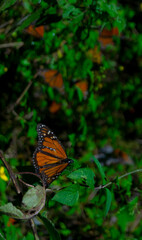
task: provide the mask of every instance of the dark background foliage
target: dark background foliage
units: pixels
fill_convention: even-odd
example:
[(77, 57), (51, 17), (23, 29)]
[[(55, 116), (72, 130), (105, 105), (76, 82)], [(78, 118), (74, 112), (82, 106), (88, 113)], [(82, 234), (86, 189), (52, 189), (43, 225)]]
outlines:
[[(0, 148), (4, 153), (7, 160), (15, 171), (26, 171), (27, 167), (32, 168), (32, 156), (37, 143), (36, 125), (40, 122), (51, 128), (62, 142), (70, 158), (74, 158), (74, 164), (57, 180), (51, 185), (53, 189), (70, 186), (72, 180), (66, 177), (71, 172), (80, 168), (91, 168), (95, 174), (95, 187), (103, 183), (97, 167), (92, 159), (94, 155), (100, 157), (99, 153), (105, 153), (103, 163), (107, 181), (111, 180), (127, 172), (141, 167), (142, 121), (142, 89), (141, 85), (142, 65), (142, 36), (141, 32), (142, 26), (140, 18), (142, 9), (141, 1), (104, 1), (100, 0), (96, 1), (91, 0), (83, 1), (72, 0), (44, 1), (11, 1), (2, 1), (0, 8), (1, 15), (0, 30), (0, 76), (1, 80), (0, 123)], [(67, 206), (52, 200), (47, 201), (45, 210), (48, 214), (48, 219), (52, 220), (63, 239), (141, 239), (141, 175), (129, 175), (128, 177), (113, 185), (109, 189), (112, 194), (112, 202), (108, 215), (104, 218), (106, 202), (109, 197), (106, 189), (101, 190), (96, 196), (92, 198), (92, 190), (78, 185), (79, 199), (72, 207)], [(29, 224), (18, 221), (9, 225), (9, 216), (2, 216), (1, 221), (0, 233), (7, 239), (33, 239)], [(15, 200), (15, 192), (11, 185), (6, 189), (7, 182), (0, 178), (1, 198), (1, 204)], [(48, 231), (37, 221), (37, 229), (41, 239), (48, 239)], [(37, 33), (36, 28), (42, 26), (45, 34)], [(28, 32), (29, 26), (33, 26), (36, 36)], [(114, 164), (107, 166), (106, 160), (114, 158)], [(82, 90), (77, 84), (83, 81), (87, 85)], [(56, 86), (55, 81), (61, 82), (62, 88)], [(112, 148), (111, 154), (108, 153), (108, 146)], [(46, 71), (47, 77), (43, 76)]]

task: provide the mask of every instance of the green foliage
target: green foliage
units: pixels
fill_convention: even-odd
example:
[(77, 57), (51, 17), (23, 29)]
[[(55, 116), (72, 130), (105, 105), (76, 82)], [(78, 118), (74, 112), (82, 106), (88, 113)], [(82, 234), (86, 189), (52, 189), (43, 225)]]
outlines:
[(24, 207), (24, 209), (28, 210), (32, 208), (39, 207), (37, 206), (41, 205), (42, 199), (43, 201), (44, 191), (43, 187), (42, 187), (38, 185), (36, 188), (32, 188), (27, 191), (22, 200), (22, 203)]
[(104, 189), (106, 190), (106, 204), (104, 216), (106, 217), (106, 215), (107, 215), (111, 205), (112, 199), (112, 195), (109, 189), (108, 188)]
[[(48, 216), (42, 215), (41, 219), (45, 226), (36, 226), (41, 239), (60, 239), (59, 233), (63, 239), (83, 239), (87, 238), (94, 239), (141, 239), (142, 224), (139, 217), (141, 197), (141, 176), (130, 175), (126, 178), (119, 180), (119, 176), (125, 173), (141, 167), (142, 162), (141, 141), (141, 126), (142, 122), (141, 105), (142, 89), (141, 85), (142, 45), (141, 22), (140, 18), (141, 12), (141, 2), (127, 1), (124, 5), (122, 1), (112, 0), (87, 0), (79, 1), (75, 0), (41, 1), (36, 0), (19, 2), (14, 0), (7, 0), (0, 3), (1, 20), (0, 31), (0, 56), (1, 60), (0, 67), (0, 74), (2, 90), (0, 104), (1, 110), (0, 115), (0, 144), (7, 160), (12, 167), (14, 171), (29, 171), (25, 169), (31, 166), (32, 155), (35, 149), (37, 133), (36, 129), (37, 123), (42, 122), (51, 128), (62, 142), (67, 152), (75, 162), (49, 187), (55, 194), (53, 198), (47, 192), (46, 210)], [(33, 235), (25, 229), (26, 223), (21, 222), (8, 226), (9, 217), (2, 215), (0, 222), (0, 238), (7, 239), (33, 239)], [(3, 180), (1, 172), (0, 183), (0, 193), (1, 205), (5, 205), (12, 212), (20, 210), (14, 207), (18, 199), (15, 195), (15, 191)], [(120, 163), (107, 165), (103, 158), (103, 166), (96, 156), (100, 154), (100, 149), (105, 145), (111, 145), (114, 150), (121, 150), (127, 153), (126, 160), (122, 154), (112, 159), (121, 159)], [(40, 201), (44, 194), (39, 190), (36, 195), (35, 188), (28, 191), (23, 199), (27, 209), (35, 212), (35, 207), (40, 206)], [(42, 75), (42, 70), (46, 71), (55, 70), (62, 75), (63, 83), (62, 89), (52, 84), (57, 76), (49, 81)], [(45, 34), (36, 36), (29, 34), (27, 29), (30, 24), (38, 32), (37, 27), (43, 26)], [(84, 91), (78, 87), (77, 82), (86, 81), (88, 86)], [(100, 187), (109, 182), (113, 182), (104, 190)], [(58, 104), (58, 110), (52, 109), (52, 103)], [(133, 165), (128, 165), (128, 158), (132, 159)], [(59, 231), (54, 228), (54, 223)], [(13, 203), (7, 203), (7, 199)], [(30, 177), (26, 182), (31, 181)], [(48, 219), (52, 219), (53, 223)]]
[(20, 218), (20, 220), (23, 216), (23, 215), (22, 211), (21, 211), (14, 206), (13, 205), (12, 203), (9, 203), (5, 204), (6, 205), (0, 207), (0, 211), (4, 213), (12, 216), (13, 217)]
[(94, 186), (94, 176), (95, 176), (93, 171), (91, 170), (93, 169), (85, 168), (81, 168), (77, 170), (68, 175), (68, 177), (74, 180), (79, 180), (81, 179), (86, 181), (86, 183), (88, 186), (93, 188)]
[(9, 0), (11, 1), (7, 0), (6, 0), (2, 1), (2, 2), (0, 6), (0, 10), (1, 12), (10, 7), (17, 2), (15, 1), (17, 0)]
[[(38, 185), (35, 187), (33, 187), (27, 191), (23, 197), (22, 202), (22, 204), (20, 208), (16, 207), (10, 202), (2, 206), (0, 206), (0, 212), (4, 213), (11, 217), (18, 219), (29, 219), (34, 216), (33, 213), (36, 214), (35, 212), (37, 211), (37, 213), (44, 207), (45, 201), (45, 189), (42, 187)], [(27, 211), (28, 209), (28, 213)]]
[(93, 159), (98, 168), (102, 178), (103, 182), (104, 185), (106, 182), (106, 178), (103, 168), (98, 160), (99, 159), (96, 159), (93, 155)]
[(57, 191), (56, 195), (51, 199), (57, 201), (63, 204), (65, 204), (69, 206), (73, 206), (78, 200), (79, 196), (79, 187), (76, 183), (75, 185), (69, 185), (71, 186), (64, 188), (66, 189), (60, 190), (58, 193)]

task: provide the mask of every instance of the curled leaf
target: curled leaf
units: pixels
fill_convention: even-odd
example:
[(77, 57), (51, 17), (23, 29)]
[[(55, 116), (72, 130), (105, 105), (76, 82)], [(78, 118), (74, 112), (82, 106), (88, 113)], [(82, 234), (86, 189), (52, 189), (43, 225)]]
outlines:
[(0, 206), (0, 212), (5, 213), (7, 215), (12, 216), (10, 217), (21, 219), (24, 215), (21, 210), (20, 210), (17, 208), (11, 203), (8, 203), (2, 206)]
[(39, 186), (30, 189), (26, 192), (24, 196), (22, 201), (22, 205), (20, 209), (14, 206), (12, 203), (8, 203), (3, 206), (0, 207), (0, 212), (1, 212), (13, 218), (26, 220), (31, 218), (38, 214), (45, 204), (46, 195), (45, 188), (41, 186), (37, 185)]
[(39, 186), (30, 189), (26, 192), (22, 200), (23, 208), (27, 210), (34, 208), (38, 208), (41, 204), (44, 196), (45, 194), (44, 188), (42, 186), (38, 185)]

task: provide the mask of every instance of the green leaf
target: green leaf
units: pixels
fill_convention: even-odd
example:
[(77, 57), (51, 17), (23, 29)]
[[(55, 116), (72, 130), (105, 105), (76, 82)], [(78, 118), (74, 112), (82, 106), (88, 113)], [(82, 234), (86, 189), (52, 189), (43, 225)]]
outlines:
[(34, 208), (39, 207), (37, 206), (41, 205), (42, 201), (44, 198), (45, 193), (45, 189), (42, 186), (38, 185), (35, 187), (33, 187), (26, 192), (22, 200), (22, 204), (24, 205), (24, 209), (28, 210)]
[(69, 0), (67, 1), (71, 4), (74, 4), (78, 1), (76, 0)]
[(112, 199), (112, 195), (109, 189), (105, 188), (106, 192), (106, 203), (104, 215), (106, 218), (106, 214), (107, 215), (111, 205)]
[(90, 97), (89, 98), (89, 102), (88, 100), (89, 104), (89, 105), (92, 111), (95, 112), (96, 112), (97, 108), (97, 102), (94, 98), (94, 93), (91, 93)]
[(54, 92), (53, 88), (48, 86), (47, 89), (47, 93), (48, 93), (51, 100), (55, 99), (54, 98)]
[(59, 0), (57, 1), (59, 6), (62, 7), (65, 5), (66, 5), (66, 0)]
[(0, 142), (7, 143), (9, 140), (8, 136), (7, 136), (0, 134)]
[(0, 76), (4, 74), (5, 73), (4, 68), (5, 70), (5, 66), (1, 64), (0, 65)]
[(105, 178), (106, 178), (103, 168), (98, 160), (98, 158), (97, 160), (94, 156), (92, 157), (99, 170), (100, 173), (103, 181), (103, 184), (107, 183), (106, 182)]
[(36, 125), (37, 125), (36, 121), (33, 121), (29, 123), (29, 128), (27, 134), (28, 137), (32, 137), (36, 138), (37, 134), (35, 130), (36, 129)]
[(86, 180), (86, 184), (90, 186), (90, 187), (94, 187), (94, 177), (95, 175), (92, 169), (86, 168), (81, 168), (75, 171), (70, 174), (69, 175), (68, 177), (75, 180), (84, 179)]
[(54, 240), (61, 240), (61, 238), (57, 230), (54, 225), (54, 223), (50, 220), (46, 218), (45, 217), (40, 215), (39, 217), (42, 221), (46, 227), (51, 238), (49, 239)]
[(4, 0), (0, 6), (0, 12), (3, 11), (11, 6), (17, 2), (16, 0)]
[(82, 93), (81, 89), (77, 88), (77, 92), (78, 96), (80, 102), (82, 102), (82, 101), (84, 97), (83, 92)]
[(38, 9), (38, 10), (33, 13), (29, 15), (24, 18), (26, 20), (21, 21), (20, 19), (20, 23), (19, 21), (18, 25), (21, 25), (14, 30), (16, 31), (21, 31), (26, 28), (33, 22), (39, 18), (41, 14), (43, 9), (41, 8)]
[(78, 192), (79, 186), (77, 184), (76, 185), (72, 185), (62, 190), (61, 189), (58, 193), (57, 191), (56, 195), (51, 199), (61, 203), (69, 206), (73, 206), (78, 200), (79, 196), (79, 190)]
[(71, 16), (76, 16), (80, 14), (81, 13), (79, 9), (74, 7), (74, 6), (70, 4), (66, 4), (63, 8), (63, 18), (65, 18), (65, 19), (70, 17)]
[(75, 143), (76, 137), (75, 133), (71, 133), (73, 134), (69, 134), (68, 137), (73, 147), (74, 145), (75, 147)]
[(2, 212), (12, 217), (17, 218), (22, 218), (24, 214), (21, 212), (23, 211), (21, 211), (17, 208), (11, 203), (9, 203), (5, 204), (5, 205), (0, 207), (0, 212)]

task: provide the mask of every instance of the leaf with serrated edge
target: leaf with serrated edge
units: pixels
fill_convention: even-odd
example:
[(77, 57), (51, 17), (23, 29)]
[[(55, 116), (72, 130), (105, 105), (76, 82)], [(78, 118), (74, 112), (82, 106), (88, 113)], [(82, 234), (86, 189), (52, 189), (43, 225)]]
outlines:
[(69, 206), (73, 206), (78, 200), (79, 196), (79, 192), (78, 190), (79, 186), (76, 184), (77, 185), (72, 185), (62, 190), (61, 189), (58, 193), (57, 191), (56, 195), (51, 199), (57, 201), (61, 203)]
[(21, 211), (17, 208), (11, 203), (8, 203), (0, 207), (0, 211), (6, 214), (7, 215), (11, 216), (15, 218), (21, 218), (25, 215), (21, 212), (23, 211)]

